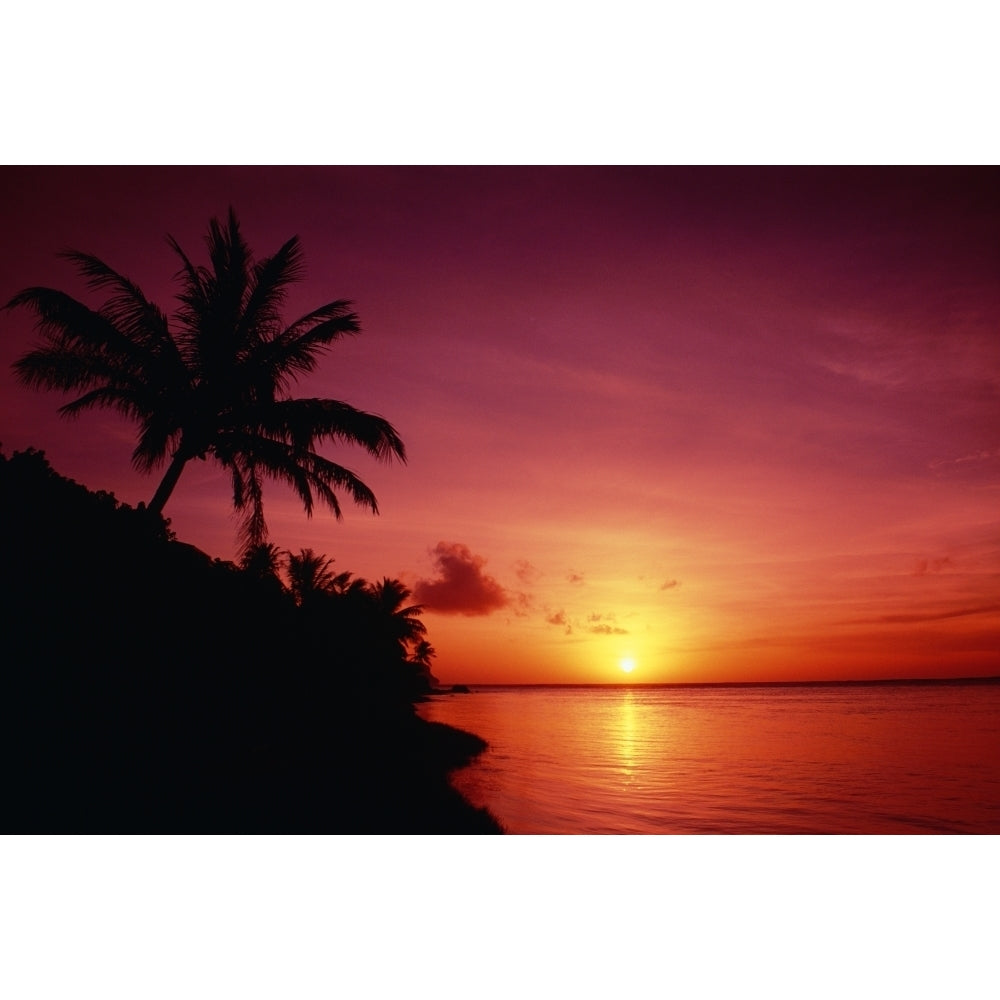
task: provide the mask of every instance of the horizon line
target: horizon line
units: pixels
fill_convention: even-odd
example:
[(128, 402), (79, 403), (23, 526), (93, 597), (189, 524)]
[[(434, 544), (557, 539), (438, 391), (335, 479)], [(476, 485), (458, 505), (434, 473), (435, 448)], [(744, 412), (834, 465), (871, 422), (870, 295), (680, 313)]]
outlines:
[(687, 682), (521, 682), (468, 683), (458, 682), (441, 689), (434, 689), (430, 694), (450, 694), (452, 686), (460, 686), (471, 688), (527, 687), (542, 688), (692, 688), (721, 687), (729, 688), (770, 687), (863, 686), (896, 685), (994, 684), (1000, 684), (1000, 675), (945, 678), (900, 678), (821, 680)]

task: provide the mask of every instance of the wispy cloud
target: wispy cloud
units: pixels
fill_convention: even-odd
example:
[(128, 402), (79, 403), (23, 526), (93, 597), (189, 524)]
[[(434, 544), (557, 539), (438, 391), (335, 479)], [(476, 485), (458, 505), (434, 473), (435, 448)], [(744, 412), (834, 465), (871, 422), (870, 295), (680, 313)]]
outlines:
[(1000, 457), (1000, 448), (993, 449), (983, 449), (953, 458), (941, 459), (930, 462), (929, 466), (932, 470), (936, 470), (953, 466), (960, 466), (984, 462)]
[(589, 629), (590, 633), (603, 635), (625, 635), (629, 634), (628, 630), (618, 626), (603, 623), (602, 624), (592, 625)]
[(583, 619), (570, 617), (563, 609), (546, 614), (545, 620), (548, 624), (564, 628), (567, 635), (573, 634), (577, 631), (583, 631), (597, 635), (625, 635), (630, 634), (628, 630), (617, 625), (617, 616), (613, 613), (604, 613), (594, 612), (589, 614)]
[(924, 558), (917, 560), (913, 573), (916, 576), (924, 576), (928, 574), (937, 574), (948, 568), (952, 568), (954, 564), (950, 557), (928, 559)]
[(841, 625), (904, 624), (910, 624), (937, 621), (970, 616), (996, 613), (1000, 612), (1000, 603), (993, 604), (958, 608), (946, 611), (940, 611), (893, 614), (845, 620), (840, 622)]

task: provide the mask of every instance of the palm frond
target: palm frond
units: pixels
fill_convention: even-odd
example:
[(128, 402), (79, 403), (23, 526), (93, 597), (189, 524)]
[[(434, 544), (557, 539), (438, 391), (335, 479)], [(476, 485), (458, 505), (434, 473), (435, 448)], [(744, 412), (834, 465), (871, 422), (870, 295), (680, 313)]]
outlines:
[(234, 509), (239, 510), (244, 510), (246, 503), (246, 487), (242, 469), (238, 462), (233, 461), (228, 464), (230, 469), (233, 494), (233, 499)]
[(252, 576), (259, 579), (271, 579), (278, 580), (282, 561), (282, 551), (273, 543), (263, 543), (248, 547), (243, 553), (239, 564), (240, 568)]
[(341, 401), (315, 398), (277, 400), (269, 405), (253, 409), (243, 415), (249, 423), (255, 424), (263, 434), (291, 444), (300, 449), (313, 449), (317, 444), (327, 440), (361, 446), (379, 461), (389, 462), (394, 458), (406, 462), (405, 447), (393, 425), (380, 416), (363, 411)]
[(74, 263), (77, 269), (85, 278), (89, 287), (96, 290), (111, 289), (115, 294), (103, 304), (100, 312), (113, 326), (131, 341), (154, 350), (179, 362), (176, 345), (169, 335), (167, 317), (156, 305), (148, 301), (138, 286), (129, 279), (113, 269), (97, 256), (76, 251), (65, 251), (60, 256)]
[(245, 344), (254, 344), (275, 339), (281, 328), (280, 308), (286, 297), (288, 286), (301, 279), (304, 269), (302, 252), (298, 237), (292, 237), (273, 255), (262, 260), (254, 266), (250, 277), (249, 292), (240, 323), (240, 341)]
[[(92, 309), (63, 292), (51, 288), (36, 287), (23, 290), (7, 306), (26, 306), (36, 314), (36, 328), (41, 335), (41, 346), (23, 356), (14, 366), (18, 377), (24, 384), (37, 388), (73, 389), (93, 384), (94, 380), (112, 373), (120, 378), (134, 377), (150, 383), (165, 385), (184, 381), (187, 372), (168, 335), (162, 344), (154, 344), (142, 335), (131, 335), (118, 328), (110, 317)], [(44, 363), (47, 354), (63, 372), (62, 381), (45, 382), (46, 372), (57, 368)], [(65, 381), (73, 364), (79, 369), (77, 381)]]
[(132, 455), (132, 464), (138, 471), (149, 472), (161, 465), (167, 456), (175, 451), (180, 444), (181, 424), (172, 411), (161, 411), (154, 408), (141, 419), (139, 439)]
[(297, 603), (301, 604), (319, 595), (331, 594), (337, 591), (337, 582), (340, 578), (332, 570), (333, 560), (327, 558), (314, 552), (311, 548), (303, 548), (298, 554), (288, 553), (287, 570), (292, 593)]
[(286, 389), (289, 382), (313, 371), (323, 353), (333, 342), (341, 337), (361, 333), (358, 315), (351, 310), (352, 303), (347, 300), (338, 300), (327, 304), (299, 319), (264, 347), (256, 361), (269, 372), (281, 389)]
[(89, 388), (105, 378), (109, 366), (99, 353), (88, 354), (80, 351), (58, 346), (40, 348), (27, 352), (13, 364), (16, 378), (26, 387), (72, 391)]
[[(279, 339), (285, 344), (290, 344), (307, 335), (311, 335), (313, 340), (320, 341), (327, 336), (326, 344), (344, 334), (360, 333), (360, 322), (357, 314), (352, 311), (353, 301), (340, 299), (335, 300), (307, 313), (294, 322), (283, 331)], [(317, 334), (317, 329), (329, 323), (335, 325), (330, 329)]]
[(167, 235), (167, 242), (181, 260), (182, 266), (174, 277), (181, 280), (181, 290), (176, 294), (181, 306), (177, 311), (177, 317), (189, 331), (198, 329), (208, 313), (208, 294), (205, 283), (207, 276), (202, 268), (195, 267), (174, 237)]
[(372, 585), (369, 591), (380, 611), (385, 617), (386, 622), (395, 639), (403, 645), (416, 642), (419, 637), (426, 634), (426, 628), (417, 616), (424, 610), (421, 605), (402, 606), (411, 595), (411, 591), (400, 581), (386, 577), (380, 582)]
[(86, 393), (82, 396), (60, 407), (58, 412), (63, 416), (73, 418), (90, 408), (104, 408), (116, 410), (131, 419), (142, 419), (146, 411), (131, 391), (116, 386), (101, 386)]
[(340, 520), (341, 514), (333, 491), (339, 489), (347, 493), (356, 505), (368, 509), (374, 514), (378, 514), (379, 510), (376, 498), (371, 489), (350, 470), (324, 457), (314, 453), (310, 453), (302, 458), (313, 485), (319, 495)]
[(146, 354), (142, 347), (122, 334), (109, 319), (63, 292), (45, 287), (26, 288), (7, 303), (7, 309), (25, 305), (36, 314), (35, 328), (42, 336), (47, 346), (109, 352), (122, 359), (133, 361), (137, 366)]
[(242, 234), (235, 214), (231, 208), (224, 226), (218, 219), (211, 219), (209, 233), (206, 239), (211, 265), (214, 304), (219, 314), (227, 319), (226, 328), (235, 332), (239, 318), (246, 303), (250, 275), (253, 265), (253, 254)]
[(241, 552), (266, 542), (268, 531), (263, 510), (262, 487), (255, 461), (245, 462), (242, 472), (244, 487), (240, 498), (242, 503), (236, 503), (236, 497), (234, 492), (234, 507), (238, 514), (242, 514), (238, 534)]
[(215, 455), (226, 464), (234, 460), (227, 456), (250, 455), (255, 467), (268, 478), (285, 483), (296, 492), (310, 517), (317, 498), (328, 508), (339, 521), (343, 517), (336, 491), (347, 493), (354, 503), (377, 514), (378, 506), (374, 493), (357, 475), (350, 470), (312, 451), (306, 451), (282, 441), (250, 433), (231, 431), (221, 439)]
[(331, 586), (334, 592), (341, 595), (365, 589), (364, 580), (355, 579), (350, 571), (344, 571), (334, 576)]
[(238, 220), (231, 209), (225, 225), (216, 218), (211, 221), (206, 241), (211, 266), (196, 268), (194, 274), (188, 261), (182, 271), (185, 287), (180, 299), (183, 305), (177, 314), (183, 325), (178, 337), (188, 363), (198, 378), (215, 383), (229, 383), (234, 369), (247, 354), (246, 332), (240, 324), (248, 301), (253, 261), (252, 252), (240, 232)]

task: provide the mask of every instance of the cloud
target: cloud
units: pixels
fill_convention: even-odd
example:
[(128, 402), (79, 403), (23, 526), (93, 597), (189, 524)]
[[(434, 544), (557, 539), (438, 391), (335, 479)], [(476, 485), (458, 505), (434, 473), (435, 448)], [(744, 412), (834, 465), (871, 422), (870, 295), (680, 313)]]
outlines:
[(582, 584), (584, 581), (584, 575), (575, 571), (570, 571), (566, 578), (571, 584)]
[(965, 465), (971, 463), (985, 462), (991, 459), (1000, 457), (1000, 448), (990, 450), (984, 449), (976, 452), (965, 454), (955, 458), (943, 459), (930, 462), (929, 467), (935, 470), (943, 467), (955, 465)]
[(630, 631), (615, 624), (617, 617), (614, 613), (589, 613), (585, 619), (572, 619), (561, 609), (546, 615), (545, 621), (551, 625), (564, 627), (567, 635), (572, 635), (575, 629), (580, 630), (584, 629), (591, 634), (602, 635), (627, 635)]
[(663, 591), (676, 588), (680, 585), (678, 580), (674, 579), (671, 579), (664, 582), (659, 588), (660, 591)]
[(521, 583), (528, 585), (535, 583), (541, 575), (537, 568), (531, 564), (528, 560), (523, 559), (519, 559), (514, 564), (516, 576)]
[(534, 597), (532, 594), (519, 591), (511, 595), (512, 594), (508, 594), (508, 604), (512, 607), (516, 617), (526, 617), (531, 614), (534, 608)]
[(512, 599), (498, 582), (484, 572), (485, 558), (474, 554), (464, 544), (441, 541), (431, 550), (438, 574), (436, 579), (419, 579), (413, 589), (415, 601), (433, 612), (471, 616), (483, 616), (510, 605)]
[(955, 609), (950, 611), (902, 614), (892, 614), (844, 621), (839, 624), (847, 625), (888, 624), (905, 624), (938, 621), (962, 617), (1000, 612), (1000, 604), (985, 605)]
[(545, 619), (547, 623), (554, 626), (563, 627), (566, 635), (573, 635), (573, 625), (566, 615), (564, 610), (560, 610), (551, 614), (547, 615)]
[(590, 627), (589, 631), (594, 634), (613, 635), (625, 635), (629, 634), (627, 629), (607, 624), (598, 624)]
[(953, 563), (949, 556), (944, 558), (924, 559), (919, 559), (916, 564), (913, 575), (918, 576), (923, 576), (929, 573), (939, 573), (946, 568), (953, 567)]

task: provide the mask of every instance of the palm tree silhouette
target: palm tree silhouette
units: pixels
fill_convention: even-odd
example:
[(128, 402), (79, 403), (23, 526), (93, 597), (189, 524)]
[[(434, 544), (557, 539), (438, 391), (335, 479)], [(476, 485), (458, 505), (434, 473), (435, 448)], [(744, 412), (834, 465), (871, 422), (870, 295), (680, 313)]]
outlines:
[(421, 605), (406, 605), (406, 601), (412, 596), (410, 591), (400, 580), (385, 578), (381, 582), (370, 585), (369, 592), (373, 599), (386, 634), (397, 643), (401, 652), (410, 644), (417, 641), (426, 634), (426, 628), (418, 617), (424, 609)]
[(440, 685), (438, 678), (433, 674), (430, 667), (431, 661), (437, 654), (433, 646), (425, 638), (416, 642), (410, 662), (417, 668), (417, 674), (418, 682), (422, 688), (422, 693), (429, 693)]
[(374, 494), (353, 472), (319, 454), (316, 447), (327, 441), (360, 445), (378, 460), (406, 459), (404, 445), (389, 421), (336, 400), (289, 397), (289, 385), (316, 368), (320, 355), (337, 339), (361, 330), (347, 300), (330, 301), (285, 327), (280, 314), (289, 286), (303, 277), (303, 257), (298, 237), (292, 237), (272, 256), (255, 260), (231, 208), (226, 223), (212, 219), (206, 239), (210, 265), (196, 267), (173, 238), (167, 240), (181, 261), (179, 303), (172, 322), (130, 280), (93, 255), (71, 250), (61, 255), (74, 264), (90, 288), (110, 295), (96, 311), (61, 291), (43, 287), (25, 288), (6, 305), (33, 309), (42, 343), (13, 364), (18, 378), (25, 386), (83, 393), (59, 409), (69, 417), (98, 406), (114, 409), (139, 424), (139, 438), (131, 460), (138, 470), (149, 472), (171, 459), (148, 508), (160, 514), (188, 461), (212, 457), (231, 473), (234, 506), (241, 516), (240, 536), (244, 549), (263, 542), (268, 534), (262, 504), (262, 477), (285, 482), (297, 493), (309, 517), (318, 498), (339, 520), (342, 516), (336, 490), (345, 491), (357, 505), (379, 512)]
[(335, 592), (335, 586), (338, 578), (331, 569), (333, 560), (316, 553), (310, 548), (303, 548), (298, 554), (288, 553), (287, 565), (290, 589), (296, 603), (300, 606), (313, 604), (319, 596), (328, 596)]
[(241, 569), (255, 579), (280, 581), (280, 572), (284, 556), (283, 552), (273, 543), (259, 543), (248, 547), (244, 550), (239, 564)]
[(437, 655), (434, 647), (426, 639), (422, 639), (416, 643), (412, 657), (413, 663), (429, 671), (431, 660)]

